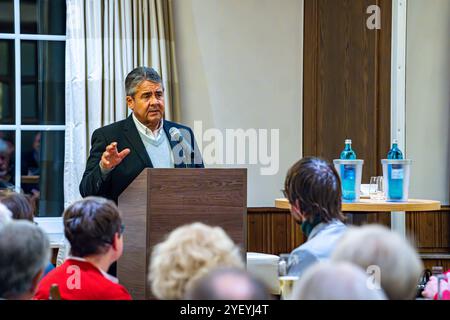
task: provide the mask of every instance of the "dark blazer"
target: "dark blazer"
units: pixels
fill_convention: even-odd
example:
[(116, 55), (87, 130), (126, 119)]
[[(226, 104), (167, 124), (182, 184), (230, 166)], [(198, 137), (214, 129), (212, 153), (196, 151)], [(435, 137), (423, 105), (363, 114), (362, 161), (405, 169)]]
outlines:
[[(126, 119), (95, 130), (92, 136), (90, 153), (79, 189), (82, 196), (101, 196), (112, 200), (117, 203), (118, 197), (141, 172), (145, 168), (153, 168), (153, 165), (144, 145), (131, 115)], [(176, 141), (171, 140), (169, 132), (170, 128), (174, 127), (179, 129), (185, 141), (191, 145), (192, 150), (195, 150), (196, 157), (199, 158), (198, 163), (186, 164), (185, 163), (175, 164), (175, 168), (205, 168), (200, 153), (197, 148), (192, 130), (190, 128), (170, 121), (164, 120), (163, 129), (169, 140), (175, 158), (183, 155), (182, 149), (178, 146)], [(109, 173), (105, 180), (103, 180), (99, 164), (107, 145), (113, 142), (117, 142), (118, 151), (128, 148), (132, 151), (124, 158), (120, 164)], [(176, 155), (177, 151), (180, 155)]]

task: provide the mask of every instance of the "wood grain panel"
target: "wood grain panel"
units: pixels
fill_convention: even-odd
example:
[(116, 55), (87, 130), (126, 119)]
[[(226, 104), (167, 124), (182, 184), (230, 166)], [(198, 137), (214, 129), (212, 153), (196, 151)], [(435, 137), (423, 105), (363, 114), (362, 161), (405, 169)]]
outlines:
[[(124, 239), (123, 244), (124, 255), (118, 260), (117, 269), (117, 275), (121, 284), (125, 283), (127, 288), (134, 299), (144, 299), (145, 295), (148, 290), (147, 278), (148, 264), (147, 264), (150, 252), (147, 249), (147, 210), (148, 206), (146, 190), (148, 174), (141, 174), (135, 179), (133, 184), (128, 187), (125, 194), (121, 195), (118, 202), (122, 215), (122, 223), (126, 226), (126, 230), (123, 235)], [(124, 199), (131, 196), (127, 195), (133, 195), (133, 201), (125, 201)]]
[(120, 280), (130, 291), (134, 299), (153, 299), (147, 279), (148, 270), (150, 263), (151, 253), (155, 245), (164, 240), (169, 233), (179, 226), (195, 222), (201, 222), (209, 225), (222, 227), (236, 244), (241, 247), (244, 255), (247, 244), (247, 219), (246, 214), (247, 202), (247, 169), (145, 169), (122, 194), (119, 198), (118, 204), (123, 213), (123, 219), (127, 229), (126, 236), (124, 240), (124, 253), (118, 264), (118, 275)]
[(440, 211), (436, 212), (428, 213), (424, 215), (419, 212), (415, 212), (409, 213), (406, 217), (406, 229), (409, 236), (414, 242), (420, 253), (450, 253), (450, 206), (443, 206)]
[[(381, 175), (380, 159), (385, 157), (390, 145), (390, 102), (391, 12), (392, 0), (371, 1), (367, 0), (305, 0), (304, 39), (304, 53), (303, 156), (319, 156), (331, 160), (337, 158), (342, 150), (345, 138), (351, 138), (359, 159), (364, 159), (363, 183), (368, 183), (370, 176)], [(381, 30), (369, 30), (366, 26), (366, 21), (369, 16), (366, 12), (367, 7), (376, 3), (381, 7), (382, 25)]]
[(284, 253), (290, 253), (292, 249), (304, 242), (303, 235), (300, 226), (291, 218), (289, 211), (275, 208), (249, 208), (248, 211), (247, 250), (249, 252), (260, 252), (274, 254), (278, 255)]

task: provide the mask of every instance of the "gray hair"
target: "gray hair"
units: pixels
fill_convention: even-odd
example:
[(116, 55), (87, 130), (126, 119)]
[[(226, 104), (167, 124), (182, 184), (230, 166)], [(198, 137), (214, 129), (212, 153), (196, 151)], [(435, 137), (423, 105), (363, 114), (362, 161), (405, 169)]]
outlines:
[(337, 261), (347, 261), (355, 264), (365, 269), (375, 266), (379, 271), (380, 283), (389, 299), (400, 300), (413, 298), (416, 292), (419, 279), (423, 269), (423, 264), (418, 254), (414, 248), (407, 240), (396, 233), (380, 225), (369, 225), (358, 228), (350, 228), (340, 241), (332, 256), (332, 260)]
[(359, 267), (346, 262), (322, 262), (314, 265), (307, 269), (293, 289), (292, 299), (297, 300), (386, 300), (386, 297), (382, 289), (372, 288), (368, 286), (369, 279), (367, 274)]
[(2, 227), (11, 221), (12, 221), (12, 213), (4, 204), (0, 203), (0, 228)]
[(26, 293), (31, 289), (33, 279), (44, 269), (49, 262), (50, 252), (50, 245), (47, 237), (43, 230), (36, 225), (28, 221), (22, 220), (10, 222), (0, 229), (0, 298), (11, 299), (17, 298)]
[(269, 300), (270, 296), (266, 287), (261, 281), (255, 278), (245, 270), (237, 268), (217, 268), (195, 282), (186, 292), (185, 298), (189, 300)]
[(144, 67), (138, 67), (131, 71), (127, 76), (125, 82), (125, 87), (126, 95), (129, 96), (134, 97), (136, 90), (137, 86), (142, 82), (147, 80), (151, 82), (161, 84), (162, 80), (160, 76), (157, 71), (152, 68), (147, 67), (143, 66)]

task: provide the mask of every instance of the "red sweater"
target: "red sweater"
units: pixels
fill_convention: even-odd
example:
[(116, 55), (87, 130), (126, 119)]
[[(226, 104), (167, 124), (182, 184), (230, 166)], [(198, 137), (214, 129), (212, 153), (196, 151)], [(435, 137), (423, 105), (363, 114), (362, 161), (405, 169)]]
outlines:
[(60, 266), (53, 270), (44, 277), (39, 284), (38, 289), (33, 299), (42, 300), (48, 300), (51, 285), (56, 284), (58, 285), (62, 300), (131, 300), (131, 296), (123, 286), (108, 279), (99, 269), (89, 262), (85, 261), (74, 260), (69, 258)]

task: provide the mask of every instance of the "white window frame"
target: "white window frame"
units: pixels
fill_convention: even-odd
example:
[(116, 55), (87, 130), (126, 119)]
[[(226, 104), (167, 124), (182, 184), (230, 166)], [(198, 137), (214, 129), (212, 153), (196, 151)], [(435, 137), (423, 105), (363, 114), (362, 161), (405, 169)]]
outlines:
[[(0, 125), (0, 131), (14, 131), (15, 135), (15, 174), (15, 190), (19, 192), (21, 189), (21, 143), (22, 131), (54, 131), (65, 132), (67, 125), (25, 125), (21, 124), (22, 119), (21, 110), (21, 94), (22, 90), (21, 85), (21, 40), (50, 41), (66, 42), (66, 35), (60, 35), (26, 34), (21, 34), (20, 25), (20, 0), (14, 0), (14, 33), (0, 33), (0, 40), (14, 40), (15, 72), (15, 124), (11, 125)], [(62, 227), (62, 217), (38, 217), (34, 220), (48, 233), (53, 248), (61, 242), (63, 236)]]

